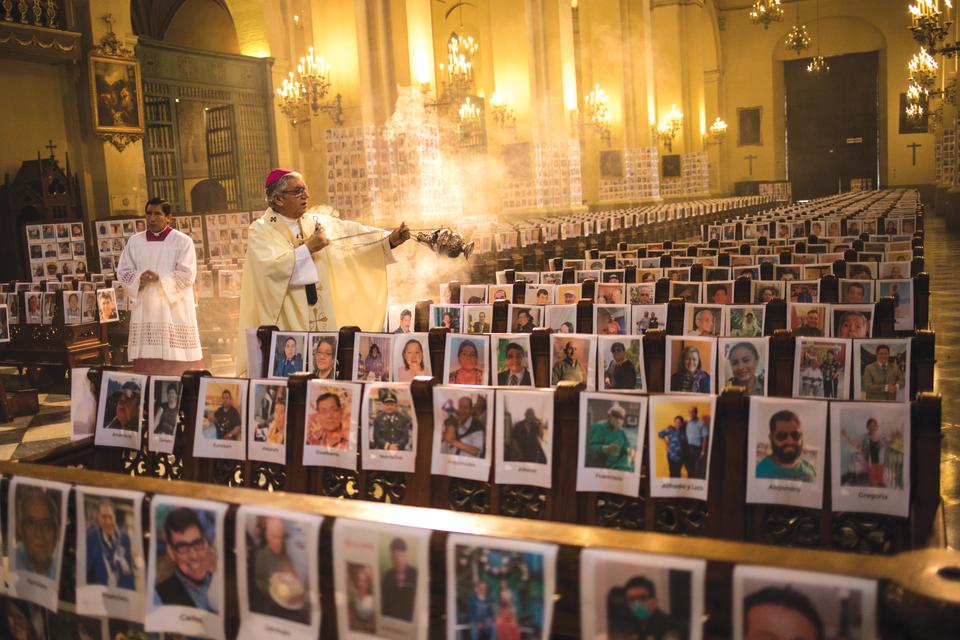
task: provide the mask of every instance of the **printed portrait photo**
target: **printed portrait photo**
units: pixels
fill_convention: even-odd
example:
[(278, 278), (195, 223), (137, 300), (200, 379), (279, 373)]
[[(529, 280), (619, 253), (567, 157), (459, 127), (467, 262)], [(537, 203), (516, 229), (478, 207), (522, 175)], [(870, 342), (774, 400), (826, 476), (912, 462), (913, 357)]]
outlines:
[(841, 339), (800, 338), (796, 339), (793, 387), (793, 397), (837, 399), (845, 400), (849, 398), (851, 349), (849, 340)]
[(666, 329), (667, 310), (668, 304), (646, 304), (633, 306), (631, 310), (631, 316), (633, 328), (632, 333), (636, 335), (642, 335), (649, 329)]
[(64, 502), (66, 495), (63, 486), (39, 481), (15, 478), (10, 487), (11, 508), (8, 513), (12, 526), (8, 531), (13, 533), (9, 543), (11, 570), (27, 572), (55, 582), (59, 574), (64, 528)]
[(308, 334), (308, 344), (309, 344), (307, 370), (319, 379), (326, 380), (332, 380), (336, 378), (338, 335), (336, 332)]
[[(655, 303), (655, 288), (656, 278), (648, 281), (640, 280), (640, 284), (627, 284), (628, 294), (628, 303), (631, 305), (647, 305)], [(660, 270), (650, 270), (646, 272), (652, 277)], [(638, 280), (642, 277), (638, 272)]]
[(415, 305), (409, 304), (394, 304), (388, 306), (388, 312), (387, 331), (394, 334), (409, 333), (414, 330), (414, 325)]
[(910, 401), (910, 341), (906, 339), (873, 339), (871, 340), (858, 340), (853, 343), (854, 365), (854, 399), (874, 401)]
[(654, 637), (682, 640), (699, 640), (702, 636), (702, 622), (704, 603), (705, 562), (678, 557), (597, 549), (583, 549), (580, 559), (580, 604), (582, 637), (591, 639), (606, 638), (613, 640)]
[(669, 377), (667, 391), (676, 392), (713, 393), (715, 388), (715, 377), (713, 373), (715, 368), (716, 338), (667, 336), (666, 341), (666, 372)]
[(748, 457), (747, 486), (747, 502), (779, 504), (818, 509), (822, 507), (826, 438), (827, 403), (808, 400), (753, 397), (750, 402), (749, 437), (752, 455)]
[(508, 332), (513, 333), (531, 333), (533, 329), (542, 325), (542, 316), (543, 310), (541, 307), (526, 305), (518, 305), (510, 304), (508, 314)]
[(196, 429), (200, 436), (194, 438), (194, 455), (202, 457), (227, 457), (233, 459), (242, 459), (246, 458), (245, 433), (245, 415), (248, 380), (221, 378), (202, 378), (200, 383)]
[(752, 292), (751, 300), (755, 304), (765, 304), (771, 300), (783, 297), (783, 287), (784, 283), (779, 281), (763, 281), (755, 280), (751, 282)]
[(544, 308), (544, 326), (549, 328), (555, 333), (577, 333), (577, 308), (575, 304), (557, 304), (555, 305), (549, 305)]
[(141, 442), (140, 436), (142, 424), (144, 393), (148, 377), (141, 375), (109, 371), (105, 371), (102, 376), (98, 408), (99, 426), (95, 442), (99, 445), (110, 446), (118, 446), (139, 449)]
[(679, 281), (671, 281), (669, 289), (669, 296), (671, 299), (676, 298), (680, 298), (686, 303), (699, 303), (701, 298), (701, 291), (702, 283), (697, 282)]
[(911, 331), (915, 328), (914, 323), (914, 313), (913, 280), (882, 280), (877, 282), (878, 290), (878, 298), (890, 297), (894, 300), (895, 331)]
[(765, 567), (741, 565), (734, 568), (733, 581), (734, 616), (734, 638), (788, 637), (794, 639), (847, 637), (853, 640), (864, 640), (875, 637), (875, 621), (876, 583), (865, 579), (829, 574)]
[(714, 413), (713, 398), (699, 399), (676, 396), (658, 396), (650, 399), (650, 436), (649, 447), (651, 468), (656, 478), (681, 478), (703, 480), (707, 479), (711, 436), (711, 424)]
[(843, 304), (859, 304), (870, 303), (874, 302), (873, 293), (874, 282), (870, 280), (858, 280), (840, 279), (840, 290), (839, 301)]
[(308, 383), (305, 418), (305, 440), (303, 463), (307, 466), (331, 466), (356, 470), (357, 435), (361, 397), (361, 385), (353, 383), (312, 380)]
[(446, 341), (444, 380), (445, 384), (486, 385), (487, 381), (489, 336), (470, 336), (447, 334)]
[(42, 293), (32, 292), (27, 291), (23, 294), (25, 301), (25, 310), (26, 324), (42, 324)]
[(621, 390), (642, 391), (646, 390), (646, 378), (643, 363), (643, 339), (630, 337), (598, 336), (598, 352), (603, 360), (599, 363), (602, 368), (598, 377), (600, 390)]
[[(509, 303), (513, 303), (513, 285), (499, 284), (497, 285), (489, 285), (488, 288), (487, 299), (491, 304), (495, 302), (504, 301)], [(435, 324), (432, 326), (440, 326)]]
[(530, 305), (540, 305), (553, 304), (555, 301), (555, 285), (545, 284), (539, 284), (535, 285), (526, 285), (525, 292), (524, 303)]
[(560, 381), (569, 381), (586, 384), (587, 390), (591, 390), (595, 387), (594, 372), (594, 351), (597, 337), (580, 334), (563, 335), (559, 334), (550, 334), (551, 374), (550, 386), (555, 387)]
[(504, 390), (498, 392), (496, 424), (498, 446), (496, 453), (496, 481), (501, 484), (516, 483), (550, 487), (553, 440), (553, 392), (540, 390)]
[(619, 304), (618, 305), (596, 304), (593, 307), (594, 312), (593, 323), (595, 334), (604, 335), (624, 335), (629, 333), (630, 325), (630, 306)]
[(460, 290), (460, 300), (461, 304), (486, 304), (487, 286), (485, 285), (461, 285)]
[(856, 339), (872, 337), (872, 324), (874, 305), (831, 305), (833, 336), (839, 338)]
[(393, 334), (357, 333), (355, 337), (354, 356), (354, 370), (353, 381), (382, 382), (390, 381), (393, 344)]
[(535, 386), (532, 366), (530, 346), (530, 337), (525, 334), (495, 334), (491, 336), (492, 342), (492, 354), (496, 370), (496, 384), (502, 386), (514, 386), (531, 387)]
[(579, 282), (572, 284), (562, 284), (557, 286), (555, 298), (555, 303), (568, 305), (575, 304), (580, 300), (582, 293), (582, 286)]
[[(5, 304), (0, 304), (0, 343), (9, 342), (11, 338), (9, 326), (10, 324), (9, 319), (8, 306)], [(1, 302), (4, 298), (3, 294), (0, 294), (0, 300)]]
[(119, 313), (116, 302), (116, 293), (114, 289), (110, 288), (101, 289), (96, 292), (97, 299), (98, 315), (100, 323), (119, 322)]
[(799, 280), (787, 283), (787, 302), (806, 304), (816, 303), (819, 302), (819, 280)]
[(222, 636), (224, 605), (224, 579), (223, 522), (227, 504), (183, 498), (155, 496), (151, 508), (151, 538), (148, 568), (149, 601), (146, 622), (146, 629), (159, 629), (191, 635), (214, 637)]
[(685, 307), (684, 331), (685, 335), (707, 337), (715, 337), (723, 334), (722, 319), (722, 313), (723, 307), (719, 305), (700, 305), (687, 303)]
[(637, 497), (639, 490), (640, 468), (646, 417), (646, 398), (587, 392), (580, 396), (580, 433), (578, 457), (577, 491), (606, 491)]
[(723, 282), (708, 282), (706, 285), (706, 295), (705, 302), (708, 304), (723, 305), (730, 304), (734, 301), (733, 290), (733, 281), (725, 281)]
[(910, 405), (902, 404), (857, 402), (853, 403), (835, 403), (831, 405), (831, 435), (833, 474), (833, 509), (848, 510), (894, 515), (905, 517), (909, 514), (910, 442)]
[(306, 333), (287, 333), (275, 332), (272, 337), (271, 355), (269, 369), (271, 378), (285, 378), (294, 373), (306, 371), (305, 360)]
[(605, 283), (598, 283), (595, 287), (595, 302), (599, 304), (614, 304), (618, 305), (624, 303), (624, 285), (616, 283)]
[(287, 387), (285, 382), (278, 383), (258, 380), (251, 381), (250, 427), (252, 442), (284, 445), (286, 441), (287, 417)]
[(447, 637), (459, 640), (472, 640), (476, 638), (518, 638), (524, 640), (538, 640), (550, 637), (554, 584), (556, 546), (451, 534), (447, 542), (447, 609), (450, 613), (447, 623)]
[(728, 305), (723, 308), (723, 320), (727, 335), (740, 338), (748, 338), (763, 337), (764, 330), (765, 305)]
[(377, 597), (382, 597), (375, 589), (373, 564), (361, 562), (346, 562), (347, 628), (351, 632), (371, 635), (375, 635), (377, 631), (376, 619), (377, 613), (375, 603)]
[(473, 334), (486, 334), (490, 333), (493, 314), (493, 309), (492, 305), (479, 304), (475, 305), (464, 306), (463, 311), (465, 318), (466, 333)]
[(48, 325), (53, 324), (56, 316), (57, 304), (57, 293), (53, 292), (43, 292), (42, 319), (42, 323)]
[(720, 338), (718, 346), (720, 365), (720, 378), (723, 382), (724, 387), (738, 386), (743, 388), (746, 395), (766, 396), (768, 380), (768, 372), (769, 338)]
[(89, 615), (117, 617), (129, 620), (142, 619), (145, 587), (142, 545), (143, 535), (140, 518), (140, 502), (143, 496), (139, 493), (108, 490), (83, 489), (78, 490), (77, 587), (77, 612)]
[(392, 358), (393, 367), (392, 380), (399, 382), (410, 382), (417, 376), (432, 376), (432, 369), (428, 341), (428, 337), (426, 333), (411, 334), (395, 337), (393, 341), (394, 352)]
[(364, 403), (365, 401), (363, 452), (364, 468), (409, 472), (413, 472), (414, 456), (416, 449), (416, 417), (409, 385), (401, 384), (377, 384), (364, 386)]
[[(315, 516), (242, 505), (237, 514), (238, 565), (240, 578), (238, 587), (245, 592), (240, 594), (242, 633), (268, 633), (278, 628), (293, 634), (308, 633), (311, 627), (319, 631), (319, 588), (316, 553), (321, 519)], [(257, 620), (262, 616), (272, 620)]]
[(452, 332), (457, 333), (461, 331), (461, 307), (458, 305), (431, 305), (430, 310), (431, 321), (430, 323), (431, 327), (439, 327), (446, 328)]
[(788, 327), (794, 337), (828, 337), (830, 333), (830, 305), (824, 304), (807, 304), (788, 302)]
[(434, 389), (433, 404), (434, 424), (432, 473), (482, 481), (488, 481), (492, 457), (490, 449), (492, 441), (494, 418), (493, 390), (483, 389), (460, 389), (455, 387), (439, 386)]

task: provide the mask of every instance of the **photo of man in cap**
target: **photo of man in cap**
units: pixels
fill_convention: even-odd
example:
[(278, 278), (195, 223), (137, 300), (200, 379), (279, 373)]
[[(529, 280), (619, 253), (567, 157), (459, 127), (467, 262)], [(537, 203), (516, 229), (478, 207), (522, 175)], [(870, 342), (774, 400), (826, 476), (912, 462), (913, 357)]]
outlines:
[(105, 428), (126, 431), (139, 431), (141, 388), (139, 383), (131, 380), (123, 382), (111, 378), (108, 382), (108, 396), (104, 414)]
[(392, 451), (412, 451), (412, 420), (406, 412), (398, 407), (398, 397), (395, 391), (391, 389), (380, 389), (377, 398), (381, 406), (380, 410), (375, 412), (371, 421), (371, 430), (370, 445), (372, 449)]

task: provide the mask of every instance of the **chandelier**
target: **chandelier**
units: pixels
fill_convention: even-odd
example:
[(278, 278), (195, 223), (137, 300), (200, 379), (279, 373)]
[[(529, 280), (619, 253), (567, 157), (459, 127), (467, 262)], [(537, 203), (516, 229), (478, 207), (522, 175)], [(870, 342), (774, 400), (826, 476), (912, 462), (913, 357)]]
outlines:
[(929, 88), (935, 84), (939, 70), (939, 66), (936, 60), (921, 46), (920, 52), (913, 55), (908, 65), (909, 80), (913, 83), (925, 88)]
[(786, 37), (785, 42), (787, 48), (795, 51), (798, 56), (799, 54), (810, 46), (811, 40), (805, 26), (801, 24), (800, 17), (800, 3), (797, 1), (797, 11), (796, 22)]
[(771, 22), (778, 22), (783, 20), (784, 14), (781, 4), (781, 0), (755, 0), (749, 14), (750, 19), (753, 24), (762, 24), (764, 29), (768, 29)]
[(601, 140), (609, 145), (611, 136), (610, 126), (611, 118), (609, 111), (609, 97), (597, 82), (593, 89), (584, 99), (587, 115), (591, 123)]
[(820, 15), (820, 0), (817, 0), (817, 19), (816, 17), (818, 38), (817, 47), (817, 54), (807, 66), (806, 70), (818, 78), (823, 75), (829, 72), (830, 68), (824, 57), (821, 54), (821, 45), (822, 39)]
[(667, 115), (656, 125), (655, 132), (655, 136), (663, 141), (667, 151), (672, 151), (672, 142), (681, 130), (683, 122), (683, 115), (674, 103)]
[(512, 95), (498, 90), (494, 91), (489, 101), (492, 117), (502, 129), (514, 129), (516, 120), (512, 104)]
[(328, 102), (323, 102), (331, 87), (330, 75), (332, 68), (323, 58), (315, 55), (313, 47), (309, 47), (307, 56), (301, 57), (295, 73), (291, 71), (276, 90), (279, 108), (284, 116), (288, 118), (294, 127), (310, 118), (324, 112), (330, 116), (336, 126), (342, 126), (344, 122), (341, 94), (337, 94), (334, 99)]
[(718, 116), (709, 128), (707, 136), (707, 142), (718, 144), (723, 141), (726, 135), (728, 127), (727, 123)]
[(830, 68), (824, 57), (821, 55), (816, 55), (807, 66), (806, 70), (810, 73), (816, 76), (820, 76), (829, 72)]
[(462, 104), (466, 97), (471, 93), (474, 77), (474, 59), (479, 49), (479, 44), (473, 37), (465, 34), (461, 25), (459, 32), (452, 32), (447, 44), (447, 62), (439, 65), (440, 94), (437, 99), (426, 103), (429, 108), (450, 107)]
[(915, 40), (923, 47), (936, 53), (938, 44), (947, 36), (952, 23), (948, 12), (953, 9), (953, 0), (915, 0), (908, 7), (911, 18), (910, 29)]

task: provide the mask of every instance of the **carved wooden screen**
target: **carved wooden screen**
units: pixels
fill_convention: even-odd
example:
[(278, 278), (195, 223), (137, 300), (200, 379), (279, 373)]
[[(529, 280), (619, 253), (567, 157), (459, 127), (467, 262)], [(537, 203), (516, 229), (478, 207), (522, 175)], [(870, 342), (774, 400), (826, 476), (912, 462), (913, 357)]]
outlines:
[(143, 70), (147, 135), (143, 141), (149, 194), (168, 198), (177, 211), (188, 211), (188, 191), (201, 179), (210, 178), (219, 182), (226, 191), (228, 209), (242, 211), (263, 209), (262, 179), (277, 160), (269, 60), (228, 54), (200, 52), (141, 37), (137, 49)]

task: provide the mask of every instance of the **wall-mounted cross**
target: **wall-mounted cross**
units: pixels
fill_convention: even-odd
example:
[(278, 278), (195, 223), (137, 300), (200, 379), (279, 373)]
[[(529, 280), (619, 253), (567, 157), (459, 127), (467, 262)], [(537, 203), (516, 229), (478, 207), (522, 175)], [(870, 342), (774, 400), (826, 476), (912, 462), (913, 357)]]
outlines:
[(113, 33), (113, 27), (114, 19), (111, 13), (109, 13), (102, 17), (105, 23), (106, 22), (108, 26), (108, 33)]
[(749, 175), (752, 176), (752, 164), (753, 160), (758, 159), (758, 156), (751, 154), (748, 155), (743, 158), (748, 161), (749, 165)]
[(45, 147), (50, 150), (50, 158), (53, 159), (55, 158), (54, 151), (56, 149), (56, 145), (53, 144), (51, 139), (50, 141), (49, 139), (48, 143)]
[(907, 148), (911, 148), (913, 153), (912, 154), (912, 165), (915, 166), (916, 164), (916, 148), (924, 146), (915, 142), (906, 146)]

